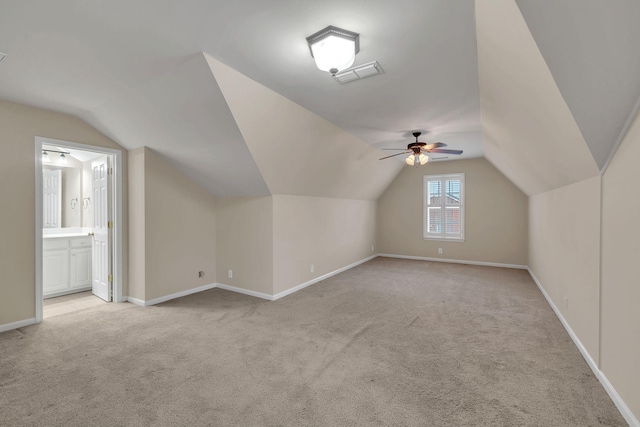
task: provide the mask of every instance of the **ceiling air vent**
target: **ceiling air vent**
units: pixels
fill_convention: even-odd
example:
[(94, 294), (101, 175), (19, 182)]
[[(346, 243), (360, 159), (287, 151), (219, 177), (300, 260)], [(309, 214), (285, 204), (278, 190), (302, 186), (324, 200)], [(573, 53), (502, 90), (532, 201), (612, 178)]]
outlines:
[(5, 53), (0, 52), (0, 63), (5, 59), (6, 55)]
[(333, 76), (336, 81), (342, 84), (361, 79), (375, 75), (385, 73), (381, 67), (376, 61), (343, 70), (337, 73)]

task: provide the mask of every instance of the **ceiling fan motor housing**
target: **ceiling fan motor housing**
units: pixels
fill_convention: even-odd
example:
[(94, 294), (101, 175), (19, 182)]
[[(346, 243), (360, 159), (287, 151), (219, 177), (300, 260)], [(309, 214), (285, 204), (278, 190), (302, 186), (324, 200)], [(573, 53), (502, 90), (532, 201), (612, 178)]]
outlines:
[(407, 148), (410, 150), (412, 150), (414, 154), (419, 155), (421, 152), (421, 148), (427, 145), (423, 142), (415, 142), (413, 143), (408, 144)]

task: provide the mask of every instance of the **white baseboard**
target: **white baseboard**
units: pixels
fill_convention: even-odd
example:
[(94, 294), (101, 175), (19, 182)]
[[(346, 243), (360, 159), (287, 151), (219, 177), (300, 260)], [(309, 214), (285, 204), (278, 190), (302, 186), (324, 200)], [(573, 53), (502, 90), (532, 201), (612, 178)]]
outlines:
[(323, 275), (309, 281), (296, 286), (284, 291), (277, 294), (273, 295), (272, 299), (277, 300), (298, 291), (311, 285), (321, 281), (345, 271), (350, 269), (356, 266), (371, 260), (377, 257), (379, 255), (373, 255), (366, 258), (355, 262), (346, 266)]
[(589, 353), (554, 303), (548, 294), (529, 267), (526, 269), (556, 315), (566, 330), (583, 357), (610, 397), (620, 412), (631, 427), (640, 427), (640, 423), (634, 415), (602, 371), (599, 368)]
[(144, 307), (145, 305), (145, 301), (140, 299), (129, 296), (127, 298), (127, 302), (128, 302)]
[(36, 321), (35, 317), (19, 321), (6, 324), (0, 325), (0, 333), (12, 330), (31, 325), (36, 323)]
[(267, 300), (273, 301), (279, 299), (302, 289), (359, 265), (377, 257), (379, 255), (373, 255), (364, 259), (355, 262), (351, 264), (323, 275), (284, 291), (274, 295), (259, 292), (237, 287), (221, 283), (215, 283), (154, 299), (150, 300), (143, 300), (128, 296), (127, 300), (132, 303), (145, 307), (157, 304), (194, 293), (214, 288), (218, 288), (247, 295)]
[(601, 383), (620, 412), (631, 427), (640, 427), (640, 422), (631, 411), (621, 397), (617, 392), (604, 373), (600, 371), (599, 379)]
[(430, 257), (425, 257), (405, 255), (389, 254), (378, 254), (378, 256), (383, 257), (416, 260), (431, 261), (435, 262), (454, 263), (485, 266), (497, 267), (519, 269), (523, 269), (525, 270), (529, 268), (524, 265), (508, 264), (477, 261), (450, 259)]
[(186, 296), (191, 294), (200, 292), (211, 289), (216, 287), (216, 283), (212, 283), (210, 284), (201, 286), (160, 297), (149, 300), (143, 300), (135, 298), (128, 296), (127, 299), (128, 301), (137, 305), (145, 307), (154, 305), (174, 299)]
[(548, 294), (529, 267), (527, 270), (535, 283), (560, 321), (579, 350), (585, 360), (594, 373), (599, 376), (600, 371), (596, 363), (570, 326)]
[(273, 296), (268, 294), (237, 287), (220, 283), (216, 283), (216, 287), (222, 289), (255, 297), (268, 300), (273, 300)]

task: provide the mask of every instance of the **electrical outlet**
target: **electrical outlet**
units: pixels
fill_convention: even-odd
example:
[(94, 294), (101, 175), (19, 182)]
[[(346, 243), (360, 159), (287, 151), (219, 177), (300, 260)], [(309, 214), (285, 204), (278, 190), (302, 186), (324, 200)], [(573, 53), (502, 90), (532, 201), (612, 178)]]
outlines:
[(314, 271), (314, 266), (312, 263), (310, 266), (310, 272), (313, 273)]
[(198, 277), (200, 278), (204, 277), (205, 274), (204, 271), (199, 271), (198, 273)]
[(438, 248), (438, 253), (441, 254), (443, 253), (443, 249), (442, 248)]
[(233, 272), (230, 268), (230, 270), (228, 270), (228, 278), (232, 278), (233, 276)]

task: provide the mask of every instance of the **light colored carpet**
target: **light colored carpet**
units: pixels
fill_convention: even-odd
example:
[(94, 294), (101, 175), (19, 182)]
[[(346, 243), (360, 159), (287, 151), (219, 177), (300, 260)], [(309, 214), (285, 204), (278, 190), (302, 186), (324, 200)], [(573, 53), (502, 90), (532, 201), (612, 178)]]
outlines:
[(0, 334), (0, 426), (146, 426), (151, 425), (232, 426), (622, 426), (626, 424), (525, 271), (427, 262), (379, 258), (272, 303), (219, 289), (215, 289), (144, 309), (130, 304), (107, 304), (52, 318), (42, 324)]

